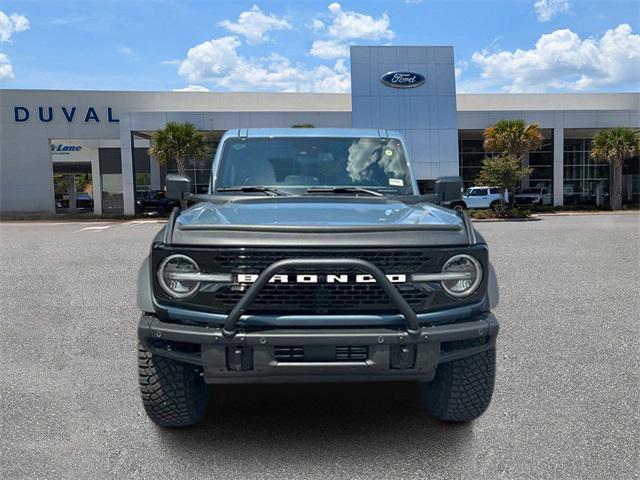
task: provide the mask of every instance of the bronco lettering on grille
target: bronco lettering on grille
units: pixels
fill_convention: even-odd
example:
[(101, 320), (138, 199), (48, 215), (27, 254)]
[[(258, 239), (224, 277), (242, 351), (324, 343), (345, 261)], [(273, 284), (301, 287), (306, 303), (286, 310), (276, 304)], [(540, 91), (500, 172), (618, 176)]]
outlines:
[[(298, 274), (294, 275), (284, 274), (275, 274), (269, 281), (269, 283), (286, 283), (309, 284), (326, 283), (330, 284), (339, 283), (356, 283), (360, 284), (367, 283), (376, 283), (376, 281), (370, 274), (328, 274), (324, 275), (314, 274)], [(258, 274), (237, 274), (236, 279), (237, 283), (241, 283), (246, 284), (255, 282), (259, 276)], [(407, 280), (407, 274), (387, 274), (386, 276), (389, 281), (393, 283), (405, 283)]]

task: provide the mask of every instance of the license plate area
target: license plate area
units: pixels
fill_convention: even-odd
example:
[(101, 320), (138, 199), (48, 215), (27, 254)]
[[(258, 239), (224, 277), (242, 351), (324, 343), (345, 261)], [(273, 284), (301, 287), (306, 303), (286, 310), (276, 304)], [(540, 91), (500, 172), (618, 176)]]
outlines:
[(321, 362), (342, 362), (365, 361), (369, 359), (369, 347), (366, 345), (348, 345), (344, 346), (322, 345), (290, 346), (291, 345), (276, 345), (274, 348), (274, 359), (279, 363)]

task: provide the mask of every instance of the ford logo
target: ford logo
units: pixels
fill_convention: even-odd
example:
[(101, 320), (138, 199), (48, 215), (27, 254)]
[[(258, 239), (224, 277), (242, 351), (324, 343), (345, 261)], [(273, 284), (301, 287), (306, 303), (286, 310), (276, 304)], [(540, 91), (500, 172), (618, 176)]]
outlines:
[(393, 71), (385, 74), (381, 79), (382, 83), (390, 87), (399, 88), (413, 88), (422, 85), (425, 81), (425, 77), (419, 73), (404, 71)]

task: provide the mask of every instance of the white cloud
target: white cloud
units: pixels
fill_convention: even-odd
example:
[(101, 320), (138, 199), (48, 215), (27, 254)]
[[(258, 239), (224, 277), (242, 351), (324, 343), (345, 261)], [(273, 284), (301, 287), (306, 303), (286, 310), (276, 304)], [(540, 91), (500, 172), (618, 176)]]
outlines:
[(311, 28), (315, 33), (319, 32), (325, 28), (325, 25), (321, 20), (317, 19), (313, 19), (312, 21)]
[(3, 11), (0, 11), (0, 43), (9, 42), (14, 33), (21, 32), (29, 29), (29, 21), (25, 16), (14, 13), (10, 15), (5, 14)]
[(395, 34), (389, 29), (390, 23), (390, 18), (386, 12), (378, 19), (368, 15), (353, 11), (343, 11), (341, 4), (335, 2), (330, 4), (328, 8), (332, 16), (332, 21), (328, 28), (328, 32), (331, 37), (342, 40), (349, 39), (385, 40), (391, 40)]
[(11, 79), (15, 77), (12, 66), (9, 59), (7, 55), (3, 53), (0, 53), (0, 81), (5, 80)]
[(173, 89), (173, 91), (178, 92), (209, 92), (210, 90), (206, 87), (199, 85), (187, 85), (189, 86), (183, 88)]
[(270, 39), (266, 35), (269, 31), (276, 30), (289, 30), (293, 28), (284, 17), (280, 17), (270, 14), (264, 14), (257, 5), (254, 5), (251, 10), (242, 12), (239, 16), (238, 21), (234, 23), (229, 20), (219, 22), (220, 25), (233, 33), (244, 36), (248, 44), (253, 45), (265, 42)]
[(118, 49), (119, 54), (120, 53), (126, 56), (132, 56), (134, 53), (133, 49), (129, 47), (125, 46), (123, 46)]
[(243, 57), (236, 51), (242, 42), (235, 36), (227, 36), (204, 42), (190, 49), (179, 67), (179, 74), (185, 77), (191, 82), (210, 82), (217, 87), (233, 91), (278, 91), (347, 92), (350, 87), (350, 76), (343, 60), (339, 60), (333, 67), (321, 66), (309, 69), (303, 65), (293, 64), (285, 57), (275, 54), (263, 58)]
[(640, 85), (640, 35), (632, 33), (632, 27), (627, 24), (621, 24), (615, 28), (608, 30), (599, 38), (589, 38), (581, 39), (579, 35), (568, 29), (558, 30), (540, 37), (533, 48), (528, 50), (500, 51), (493, 53), (485, 50), (473, 54), (472, 59), (482, 70), (481, 77), (485, 87), (499, 87), (503, 90), (511, 92), (523, 92), (557, 90), (571, 90), (578, 91), (603, 87)]
[(219, 38), (204, 42), (188, 50), (186, 59), (181, 62), (178, 73), (193, 82), (205, 79), (215, 78), (224, 75), (235, 68), (241, 61), (235, 50), (242, 44), (236, 36), (226, 36)]
[[(381, 17), (377, 19), (365, 14), (353, 11), (344, 11), (339, 3), (335, 2), (328, 5), (331, 21), (326, 30), (327, 39), (314, 41), (308, 54), (323, 59), (329, 59), (346, 58), (349, 54), (349, 48), (348, 41), (357, 39), (376, 40), (391, 40), (395, 34), (389, 29), (390, 19), (387, 13), (383, 13)], [(324, 30), (326, 25), (320, 20), (314, 18), (312, 28), (317, 33)]]
[(534, 4), (534, 9), (537, 15), (539, 21), (544, 22), (549, 21), (554, 16), (560, 13), (565, 13), (569, 11), (571, 6), (569, 0), (537, 0)]
[(329, 40), (317, 40), (313, 42), (311, 49), (309, 53), (313, 56), (323, 59), (334, 59), (347, 57), (349, 54), (349, 46), (334, 39)]

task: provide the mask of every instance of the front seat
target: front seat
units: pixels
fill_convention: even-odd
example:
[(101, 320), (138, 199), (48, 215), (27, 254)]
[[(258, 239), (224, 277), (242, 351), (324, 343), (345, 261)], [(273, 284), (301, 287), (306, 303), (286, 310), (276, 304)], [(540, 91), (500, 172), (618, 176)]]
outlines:
[(253, 162), (249, 161), (237, 163), (236, 184), (241, 185), (260, 185), (258, 186), (272, 185), (276, 183), (276, 176), (273, 167), (269, 161), (265, 160), (261, 160), (257, 162)]

